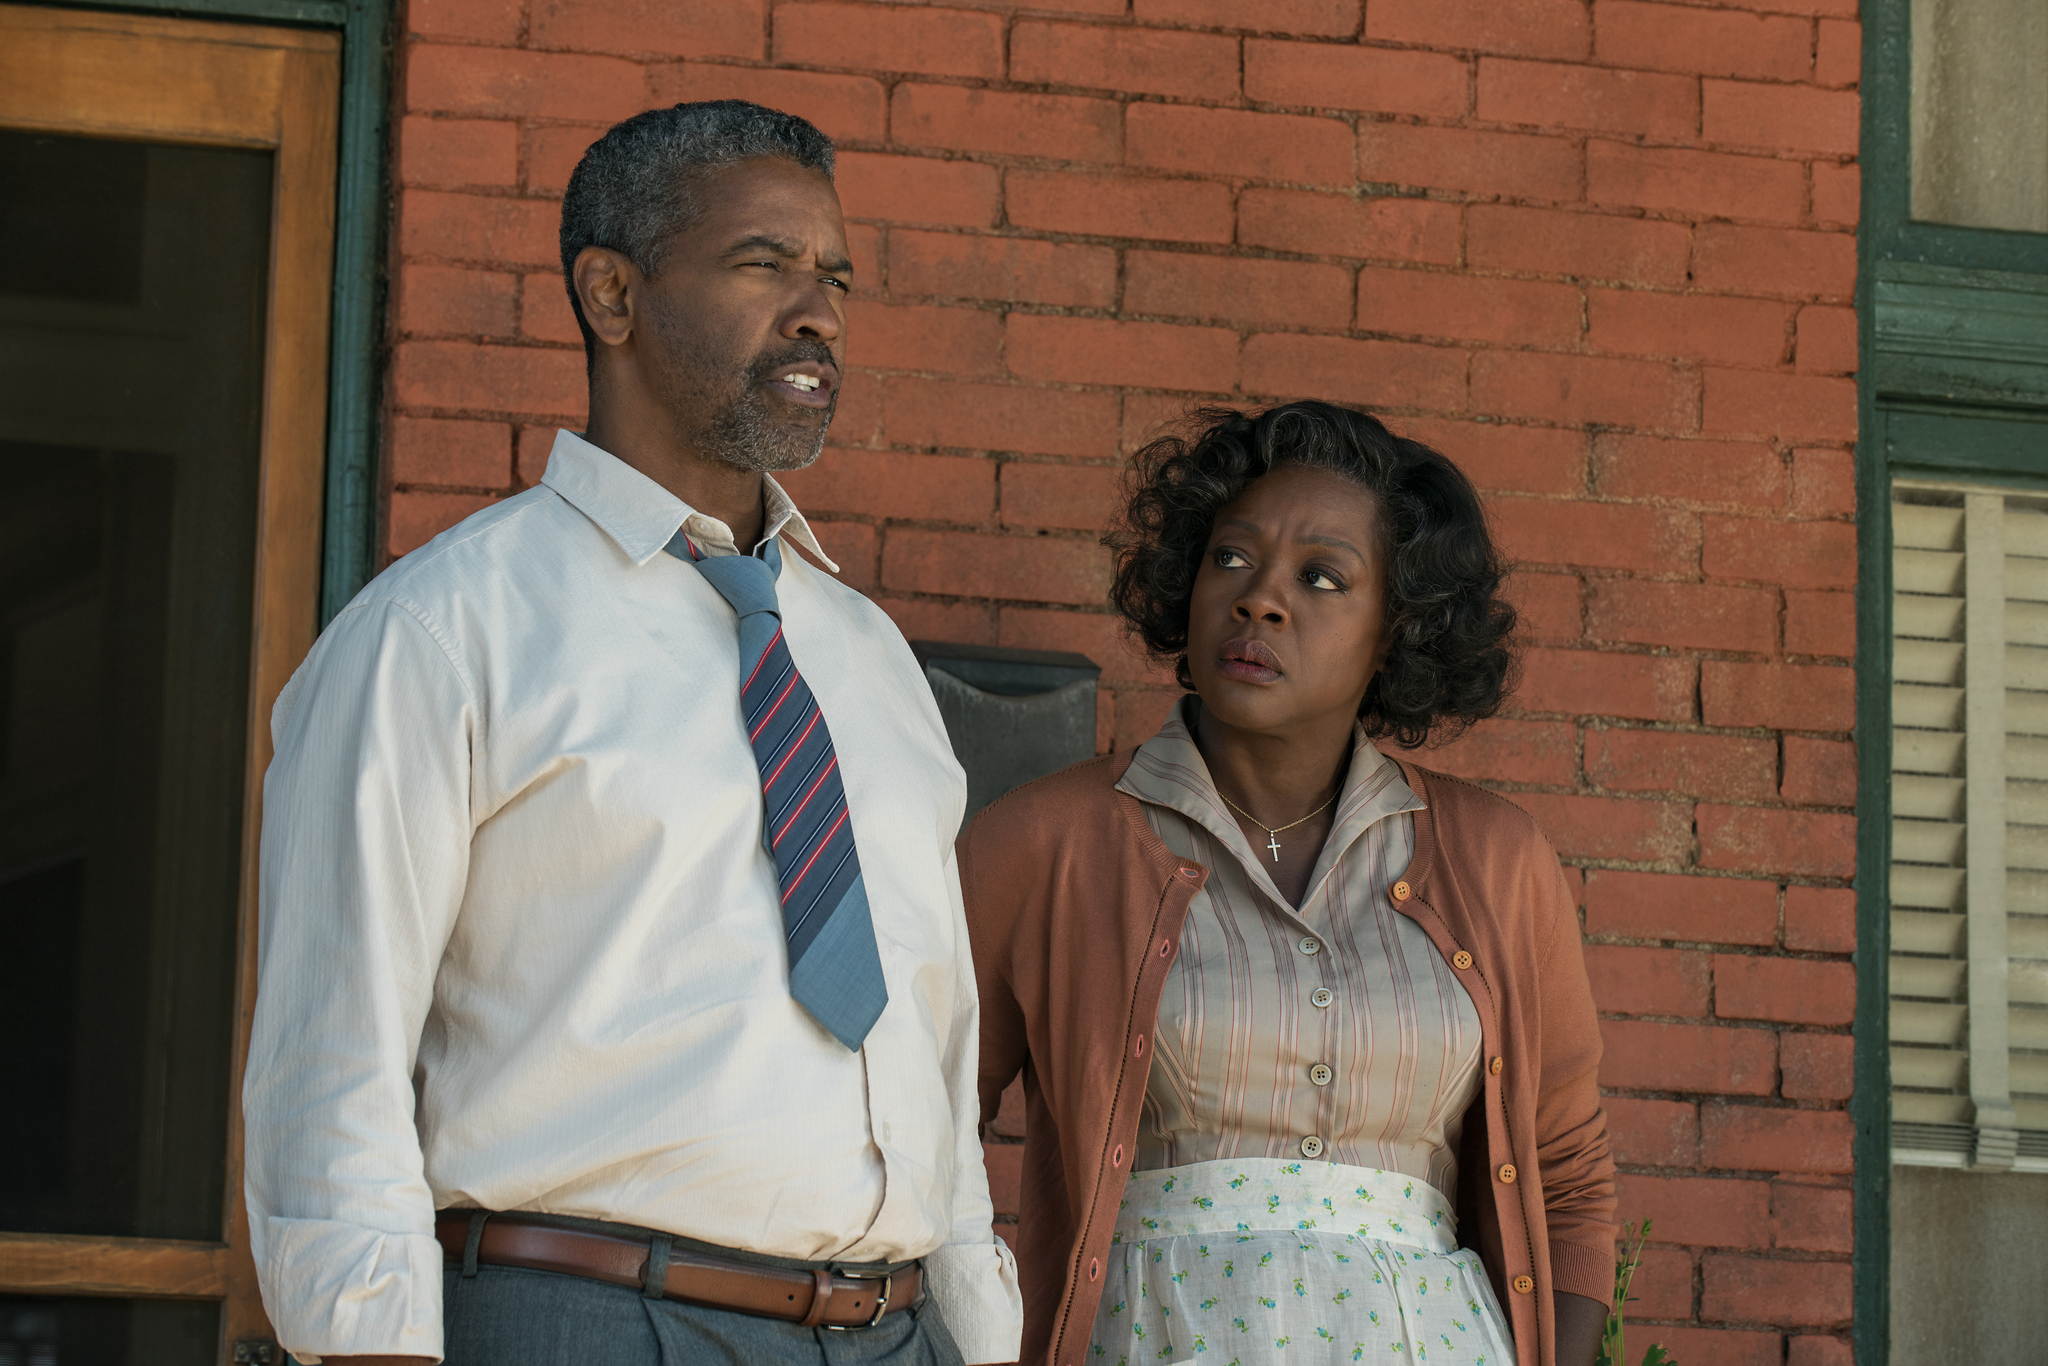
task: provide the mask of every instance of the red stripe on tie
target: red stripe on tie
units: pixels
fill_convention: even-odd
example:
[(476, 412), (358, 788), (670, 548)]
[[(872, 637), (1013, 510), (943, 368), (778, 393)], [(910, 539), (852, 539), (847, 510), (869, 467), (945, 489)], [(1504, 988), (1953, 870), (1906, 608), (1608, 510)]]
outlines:
[(775, 771), (764, 779), (762, 785), (764, 793), (771, 789), (774, 783), (800, 750), (804, 742), (822, 719), (822, 713), (813, 706), (811, 719), (802, 732), (788, 749), (782, 762)]
[(776, 646), (783, 638), (782, 628), (779, 624), (777, 631), (763, 651), (757, 662), (753, 671), (742, 685), (740, 691), (742, 695), (752, 686)]
[(750, 742), (756, 739), (773, 718), (800, 680), (800, 677), (793, 669), (790, 680), (767, 713), (750, 733)]
[(836, 752), (830, 762), (779, 831), (774, 836), (773, 843), (777, 846), (806, 808), (811, 800), (836, 768)]
[(811, 869), (829, 846), (833, 839), (849, 818), (850, 811), (842, 811), (838, 819), (822, 839), (811, 857), (797, 875), (795, 879), (783, 889), (782, 903), (786, 906), (791, 896), (800, 886)]

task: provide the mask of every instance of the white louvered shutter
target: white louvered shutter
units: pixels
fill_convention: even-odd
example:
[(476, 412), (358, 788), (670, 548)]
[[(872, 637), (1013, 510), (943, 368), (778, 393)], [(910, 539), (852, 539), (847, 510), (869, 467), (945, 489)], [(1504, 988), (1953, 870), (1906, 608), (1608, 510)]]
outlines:
[(1909, 1163), (2048, 1170), (2048, 501), (1996, 489), (1900, 484), (1894, 492), (1894, 634), (1890, 1006), (1894, 1161)]

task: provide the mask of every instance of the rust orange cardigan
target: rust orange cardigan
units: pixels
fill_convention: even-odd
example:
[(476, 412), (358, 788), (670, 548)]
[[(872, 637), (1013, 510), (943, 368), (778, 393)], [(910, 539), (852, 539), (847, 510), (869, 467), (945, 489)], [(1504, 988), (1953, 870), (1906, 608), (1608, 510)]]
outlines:
[[(1209, 870), (1174, 856), (1151, 830), (1136, 799), (1114, 789), (1132, 757), (1126, 752), (1076, 766), (1018, 789), (985, 809), (959, 838), (959, 863), (982, 1005), (980, 1095), (984, 1123), (993, 1118), (1003, 1089), (1022, 1071), (1027, 1108), (1018, 1254), (1026, 1312), (1022, 1361), (1081, 1366), (1099, 1301), (1102, 1275), (1146, 1090), (1159, 1002), (1189, 904)], [(1553, 1290), (1610, 1302), (1614, 1271), (1615, 1180), (1595, 1078), (1602, 1048), (1572, 901), (1555, 855), (1524, 811), (1479, 787), (1402, 763), (1403, 775), (1428, 808), (1415, 814), (1416, 847), (1398, 908), (1424, 929), (1470, 993), (1483, 1023), (1484, 1089), (1466, 1116), (1456, 1202), (1462, 1243), (1479, 1251), (1512, 1329), (1521, 1366), (1554, 1366)]]

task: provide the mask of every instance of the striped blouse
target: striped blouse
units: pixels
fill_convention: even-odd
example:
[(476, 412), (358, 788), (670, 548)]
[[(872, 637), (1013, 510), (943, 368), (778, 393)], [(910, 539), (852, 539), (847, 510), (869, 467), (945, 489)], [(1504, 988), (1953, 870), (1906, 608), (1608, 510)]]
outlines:
[(1417, 799), (1394, 764), (1360, 732), (1331, 829), (1298, 909), (1282, 896), (1218, 793), (1179, 707), (1140, 749), (1118, 787), (1141, 801), (1152, 827), (1175, 855), (1206, 865), (1212, 875), (1191, 906), (1159, 1010), (1156, 1046), (1133, 1168), (1145, 1170), (1219, 1159), (1305, 1157), (1402, 1173), (1453, 1193), (1463, 1115), (1479, 1090), (1480, 1020), (1471, 999), (1419, 926), (1392, 908), (1390, 889), (1412, 860)]

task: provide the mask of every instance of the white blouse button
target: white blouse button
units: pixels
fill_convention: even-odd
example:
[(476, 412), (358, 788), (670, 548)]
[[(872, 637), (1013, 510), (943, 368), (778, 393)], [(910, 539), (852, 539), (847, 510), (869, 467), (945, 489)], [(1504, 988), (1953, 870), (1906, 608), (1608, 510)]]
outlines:
[(1324, 1150), (1324, 1142), (1319, 1136), (1311, 1135), (1301, 1139), (1300, 1150), (1305, 1158), (1318, 1158)]
[(1329, 1085), (1335, 1075), (1332, 1068), (1323, 1063), (1319, 1063), (1310, 1068), (1309, 1075), (1310, 1079), (1315, 1086), (1322, 1087)]
[(1334, 994), (1328, 987), (1319, 987), (1311, 994), (1311, 1003), (1318, 1008), (1328, 1008), (1334, 1000)]
[(1300, 950), (1303, 954), (1312, 956), (1318, 954), (1321, 949), (1321, 943), (1311, 935), (1301, 939), (1299, 946)]

